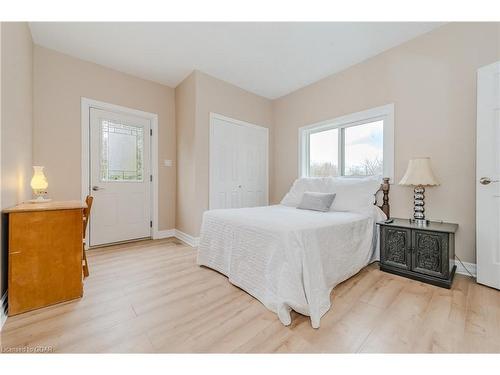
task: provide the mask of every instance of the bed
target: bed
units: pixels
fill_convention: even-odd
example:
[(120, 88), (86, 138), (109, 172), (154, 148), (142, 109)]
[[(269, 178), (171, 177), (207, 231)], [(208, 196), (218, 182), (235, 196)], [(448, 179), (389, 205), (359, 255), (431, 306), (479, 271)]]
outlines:
[[(376, 223), (389, 217), (388, 178), (383, 183), (362, 179), (360, 189), (356, 180), (343, 181), (332, 178), (318, 179), (298, 179), (279, 205), (249, 208), (212, 210), (204, 213), (197, 259), (199, 265), (211, 268), (227, 276), (230, 282), (256, 298), (270, 310), (276, 313), (284, 326), (291, 323), (291, 310), (310, 317), (312, 328), (319, 328), (321, 317), (331, 308), (330, 293), (336, 285), (354, 275), (367, 265), (379, 258)], [(305, 191), (335, 191), (337, 195), (331, 211), (325, 212), (297, 209), (297, 202)], [(383, 205), (377, 205), (377, 195), (379, 191), (383, 192)], [(373, 186), (378, 187), (366, 195)]]

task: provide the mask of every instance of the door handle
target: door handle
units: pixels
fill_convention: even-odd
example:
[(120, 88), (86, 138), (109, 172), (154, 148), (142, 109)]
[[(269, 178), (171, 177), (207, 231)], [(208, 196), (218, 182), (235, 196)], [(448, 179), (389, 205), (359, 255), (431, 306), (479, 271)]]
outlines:
[(500, 181), (500, 180), (492, 180), (491, 178), (487, 177), (484, 177), (480, 178), (479, 182), (483, 185), (487, 185), (491, 183), (496, 183)]
[(92, 189), (94, 191), (103, 190), (104, 188), (97, 186), (93, 186)]

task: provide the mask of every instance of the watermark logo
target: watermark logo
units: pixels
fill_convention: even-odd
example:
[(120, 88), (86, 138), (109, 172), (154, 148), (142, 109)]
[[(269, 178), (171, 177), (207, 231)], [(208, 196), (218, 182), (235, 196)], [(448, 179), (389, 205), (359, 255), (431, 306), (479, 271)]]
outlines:
[(28, 346), (8, 347), (0, 346), (0, 352), (3, 353), (7, 354), (24, 353), (53, 353), (55, 350), (53, 346)]

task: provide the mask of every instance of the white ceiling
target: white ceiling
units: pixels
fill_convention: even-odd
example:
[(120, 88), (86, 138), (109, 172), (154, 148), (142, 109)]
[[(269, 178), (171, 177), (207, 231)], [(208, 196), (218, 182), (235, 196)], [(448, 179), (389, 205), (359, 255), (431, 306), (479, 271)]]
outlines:
[(185, 22), (139, 23), (129, 22), (77, 23), (35, 22), (30, 24), (33, 38), (36, 44), (143, 78), (175, 87), (192, 71), (196, 69), (262, 96), (272, 99), (282, 96), (334, 73), (338, 72), (379, 53), (438, 27), (442, 23), (341, 23), (337, 22), (325, 23), (199, 23)]

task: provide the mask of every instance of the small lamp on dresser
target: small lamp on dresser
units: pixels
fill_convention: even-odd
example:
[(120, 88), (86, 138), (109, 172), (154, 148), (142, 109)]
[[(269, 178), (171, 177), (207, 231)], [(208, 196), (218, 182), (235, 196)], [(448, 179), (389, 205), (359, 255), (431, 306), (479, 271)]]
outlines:
[(425, 218), (424, 197), (425, 199), (425, 186), (436, 186), (440, 184), (434, 175), (431, 167), (430, 158), (426, 157), (412, 159), (410, 160), (405, 174), (399, 183), (399, 185), (408, 186), (414, 186), (414, 213), (412, 221), (418, 225), (425, 226), (429, 223)]
[(52, 201), (44, 197), (47, 193), (48, 183), (47, 179), (44, 173), (44, 166), (33, 166), (33, 176), (31, 180), (30, 185), (33, 191), (33, 193), (36, 198), (29, 201), (32, 203), (44, 203)]

